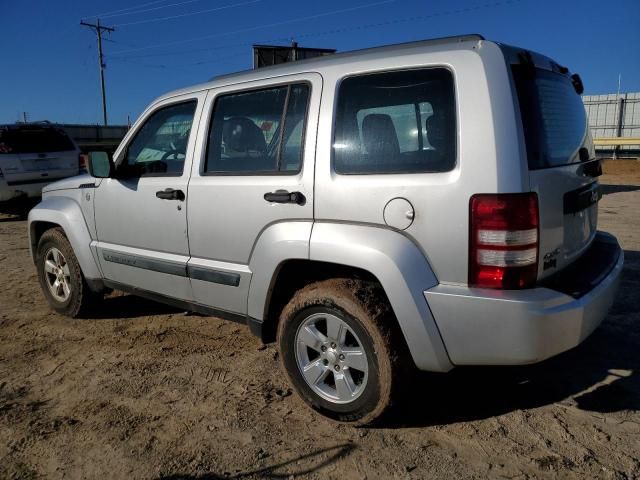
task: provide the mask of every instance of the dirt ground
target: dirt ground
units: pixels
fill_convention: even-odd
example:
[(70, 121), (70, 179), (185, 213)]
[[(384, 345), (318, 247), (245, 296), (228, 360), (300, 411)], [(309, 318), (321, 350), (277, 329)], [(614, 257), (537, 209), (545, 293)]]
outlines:
[(244, 326), (209, 317), (193, 315), (130, 296), (113, 295), (93, 319), (73, 320), (50, 313), (40, 292), (27, 247), (26, 222), (9, 214), (0, 217), (0, 478), (135, 478), (206, 479), (229, 478), (453, 478), (592, 478), (623, 479), (640, 478), (640, 163), (605, 164), (605, 194), (600, 205), (600, 228), (617, 234), (625, 250), (626, 262), (623, 284), (613, 309), (601, 327), (581, 347), (538, 365), (526, 367), (457, 369), (447, 375), (421, 374), (415, 377), (411, 392), (379, 427), (357, 429), (330, 422), (310, 412), (291, 391), (279, 369), (275, 346), (262, 346)]

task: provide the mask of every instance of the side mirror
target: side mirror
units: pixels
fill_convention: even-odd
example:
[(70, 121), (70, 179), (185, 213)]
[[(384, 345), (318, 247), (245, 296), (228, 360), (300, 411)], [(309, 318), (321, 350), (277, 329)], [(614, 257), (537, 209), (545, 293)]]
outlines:
[(109, 178), (114, 171), (114, 164), (107, 152), (101, 151), (95, 151), (93, 152), (89, 152), (88, 157), (88, 171), (91, 176), (97, 178)]

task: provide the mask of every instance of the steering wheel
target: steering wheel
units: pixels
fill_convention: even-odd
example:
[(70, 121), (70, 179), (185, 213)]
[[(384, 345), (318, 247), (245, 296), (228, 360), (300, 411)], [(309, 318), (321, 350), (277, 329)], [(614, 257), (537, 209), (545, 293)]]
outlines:
[(161, 160), (165, 160), (169, 159), (172, 155), (174, 160), (178, 160), (178, 155), (184, 154), (184, 152), (179, 150), (178, 148), (172, 140), (169, 144), (170, 150), (163, 154)]
[(169, 159), (169, 157), (173, 156), (175, 160), (177, 160), (177, 156), (183, 153), (177, 150), (172, 150), (165, 153), (164, 154), (161, 159), (161, 160), (165, 160)]

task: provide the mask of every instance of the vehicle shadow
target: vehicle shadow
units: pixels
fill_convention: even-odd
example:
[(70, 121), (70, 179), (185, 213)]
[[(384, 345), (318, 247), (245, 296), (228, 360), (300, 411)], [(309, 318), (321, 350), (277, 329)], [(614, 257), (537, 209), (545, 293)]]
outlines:
[(601, 191), (603, 195), (607, 195), (616, 193), (627, 192), (635, 191), (640, 190), (640, 185), (629, 185), (607, 184), (600, 184)]
[(39, 199), (27, 199), (23, 200), (16, 200), (0, 203), (0, 215), (12, 215), (9, 217), (0, 218), (0, 223), (16, 221), (21, 221), (26, 219), (30, 210), (41, 200)]
[(611, 311), (601, 326), (581, 345), (570, 351), (536, 365), (516, 367), (488, 367), (460, 368), (446, 374), (417, 373), (411, 384), (398, 403), (378, 426), (386, 428), (396, 428), (450, 424), (458, 422), (483, 419), (522, 409), (528, 409), (556, 403), (571, 404), (582, 410), (605, 413), (627, 410), (640, 410), (640, 305), (640, 251), (625, 251), (625, 266), (622, 283)]
[(185, 311), (175, 307), (136, 296), (136, 295), (115, 293), (108, 296), (100, 303), (98, 308), (86, 313), (82, 318), (89, 319), (130, 319), (155, 315), (163, 315), (183, 313)]
[[(26, 220), (27, 216), (23, 216), (11, 215), (13, 216), (5, 217), (0, 217), (0, 223), (4, 223), (22, 221)], [(3, 214), (1, 213), (0, 213), (1, 216)]]
[[(207, 473), (199, 475), (183, 474), (173, 474), (159, 477), (158, 480), (209, 480), (228, 479), (261, 478), (278, 479), (296, 477), (304, 475), (308, 475), (349, 455), (357, 448), (351, 442), (331, 447), (323, 448), (316, 450), (311, 453), (296, 457), (290, 460), (273, 464), (263, 468), (232, 474), (229, 472), (223, 472), (223, 474), (211, 473)], [(330, 455), (326, 458), (323, 457), (328, 454)]]

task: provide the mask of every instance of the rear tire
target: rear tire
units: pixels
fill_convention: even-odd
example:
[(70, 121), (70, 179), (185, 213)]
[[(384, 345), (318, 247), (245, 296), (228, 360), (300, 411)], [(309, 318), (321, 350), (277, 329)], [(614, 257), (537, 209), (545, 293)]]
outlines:
[(371, 423), (385, 412), (392, 403), (393, 394), (407, 360), (406, 347), (399, 333), (395, 319), (381, 287), (377, 283), (348, 279), (332, 279), (311, 284), (298, 291), (283, 309), (278, 326), (278, 341), (283, 369), (291, 383), (302, 398), (312, 409), (334, 420), (362, 425)]
[(44, 295), (52, 309), (63, 315), (74, 318), (88, 312), (103, 296), (91, 291), (85, 280), (76, 256), (62, 228), (53, 228), (46, 231), (39, 240), (36, 256), (36, 264), (39, 281)]

